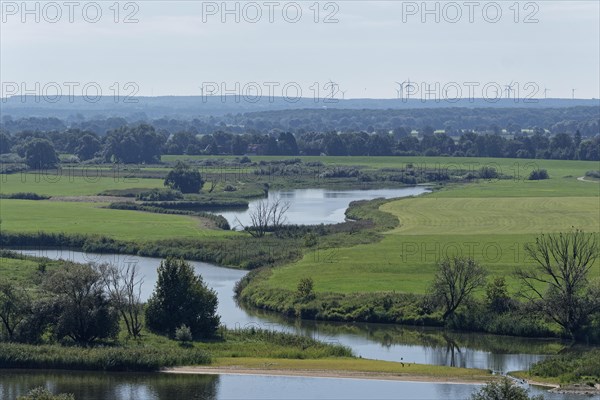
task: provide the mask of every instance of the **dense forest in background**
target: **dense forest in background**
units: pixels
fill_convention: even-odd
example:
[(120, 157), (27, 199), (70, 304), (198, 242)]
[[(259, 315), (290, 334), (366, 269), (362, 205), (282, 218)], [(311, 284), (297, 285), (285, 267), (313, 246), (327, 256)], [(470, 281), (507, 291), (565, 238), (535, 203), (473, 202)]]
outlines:
[(11, 133), (28, 130), (45, 132), (78, 129), (92, 132), (101, 136), (124, 125), (150, 124), (158, 130), (173, 133), (185, 131), (195, 134), (206, 134), (221, 131), (232, 133), (270, 133), (274, 130), (288, 131), (295, 134), (307, 132), (355, 132), (364, 131), (368, 133), (387, 131), (400, 127), (418, 130), (428, 127), (453, 135), (466, 130), (480, 133), (505, 131), (509, 133), (517, 133), (523, 130), (543, 129), (552, 133), (575, 133), (578, 129), (584, 137), (599, 134), (600, 106), (588, 106), (553, 108), (463, 108), (379, 109), (356, 109), (314, 108), (236, 113), (202, 116), (198, 114), (191, 118), (176, 117), (166, 113), (162, 117), (150, 118), (141, 113), (131, 115), (126, 117), (112, 116), (97, 116), (91, 113), (76, 113), (67, 117), (36, 117), (34, 112), (26, 117), (14, 117), (2, 104), (2, 118), (0, 122), (0, 130)]
[[(585, 160), (600, 160), (600, 120), (598, 107), (574, 107), (570, 108), (505, 109), (491, 108), (472, 109), (458, 108), (395, 110), (306, 109), (270, 111), (186, 119), (163, 118), (146, 121), (118, 117), (66, 120), (53, 117), (13, 118), (5, 115), (0, 124), (0, 153), (4, 163), (26, 163), (33, 167), (29, 160), (40, 160), (39, 154), (56, 152), (74, 155), (72, 162), (90, 162), (157, 163), (163, 154), (184, 155), (269, 155), (432, 156), (498, 157)], [(53, 154), (43, 158), (43, 168), (52, 165), (58, 158)]]

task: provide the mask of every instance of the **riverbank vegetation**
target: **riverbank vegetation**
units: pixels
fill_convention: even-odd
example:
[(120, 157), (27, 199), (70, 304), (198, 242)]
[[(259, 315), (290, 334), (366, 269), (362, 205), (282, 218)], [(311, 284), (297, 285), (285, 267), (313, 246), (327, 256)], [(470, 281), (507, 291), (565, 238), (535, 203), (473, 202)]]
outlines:
[(563, 354), (554, 356), (532, 365), (529, 371), (523, 371), (511, 374), (521, 378), (530, 379), (534, 381), (558, 383), (562, 385), (573, 384), (584, 384), (593, 388), (595, 384), (600, 384), (600, 350), (596, 349), (583, 351), (581, 350), (576, 350)]
[[(523, 282), (513, 272), (517, 266), (531, 265), (523, 246), (534, 241), (539, 232), (564, 232), (572, 226), (597, 234), (597, 184), (576, 179), (595, 169), (592, 162), (572, 161), (433, 157), (399, 157), (222, 157), (175, 156), (162, 158), (166, 163), (119, 170), (119, 163), (112, 166), (92, 165), (99, 174), (92, 185), (85, 176), (65, 176), (62, 171), (3, 175), (3, 194), (34, 192), (55, 198), (32, 200), (3, 200), (1, 246), (57, 247), (161, 257), (172, 256), (258, 270), (237, 285), (237, 296), (247, 304), (309, 319), (379, 322), (437, 326), (465, 330), (535, 337), (561, 336), (563, 331), (542, 312), (532, 313), (534, 304), (518, 298)], [(255, 237), (245, 232), (235, 232), (204, 213), (211, 207), (240, 206), (277, 188), (312, 187), (369, 188), (430, 183), (433, 192), (423, 197), (389, 201), (356, 202), (347, 210), (348, 222), (325, 226), (279, 226)], [(485, 268), (489, 279), (450, 314), (440, 308), (428, 293), (441, 260), (464, 255)], [(199, 169), (205, 182), (199, 194), (181, 194), (175, 189), (164, 189), (164, 179), (173, 164), (185, 160), (184, 168)], [(547, 170), (551, 179), (529, 181), (531, 171)], [(81, 166), (65, 164), (76, 175), (86, 170)], [(589, 340), (595, 340), (592, 329), (583, 334)], [(596, 261), (591, 267), (592, 272), (600, 267)]]
[[(535, 263), (524, 245), (534, 243), (540, 232), (552, 233), (570, 230), (574, 226), (590, 233), (592, 242), (598, 241), (597, 185), (575, 180), (585, 173), (586, 164), (562, 164), (555, 175), (549, 170), (551, 178), (543, 181), (530, 181), (523, 175), (521, 179), (478, 180), (467, 184), (450, 184), (423, 197), (383, 202), (378, 210), (388, 222), (381, 239), (367, 245), (345, 246), (333, 249), (309, 251), (298, 261), (282, 267), (261, 270), (247, 276), (237, 287), (238, 297), (249, 305), (309, 319), (398, 323), (416, 325), (444, 326), (455, 329), (534, 337), (573, 335), (568, 329), (564, 329), (546, 313), (540, 310), (540, 302), (530, 302), (521, 297), (526, 282), (515, 273), (517, 268), (532, 267)], [(481, 264), (489, 274), (487, 285), (482, 285), (449, 319), (431, 300), (431, 284), (439, 262), (455, 256), (468, 257)], [(597, 285), (595, 281), (600, 263), (594, 259), (588, 267), (587, 276), (592, 289)], [(598, 341), (593, 317), (579, 339)], [(299, 294), (298, 284), (307, 278), (312, 281), (312, 294)], [(545, 282), (536, 282), (535, 289), (545, 292)]]
[[(323, 343), (307, 337), (252, 328), (231, 330), (219, 326), (214, 293), (204, 286), (200, 277), (195, 276), (186, 262), (168, 258), (161, 266), (155, 293), (148, 306), (141, 302), (138, 290), (140, 283), (138, 272), (128, 266), (115, 272), (110, 265), (93, 266), (20, 255), (3, 250), (0, 264), (3, 272), (0, 290), (0, 368), (39, 368), (120, 371), (153, 371), (172, 366), (210, 364), (213, 358), (246, 357), (290, 358), (302, 359), (352, 356), (350, 350), (342, 346)], [(174, 328), (185, 324), (193, 330), (189, 338), (178, 337)], [(156, 308), (165, 307), (170, 314), (157, 313)], [(172, 311), (184, 309), (185, 313), (180, 315)], [(132, 330), (135, 323), (139, 327), (137, 331)], [(208, 327), (207, 321), (216, 322)]]

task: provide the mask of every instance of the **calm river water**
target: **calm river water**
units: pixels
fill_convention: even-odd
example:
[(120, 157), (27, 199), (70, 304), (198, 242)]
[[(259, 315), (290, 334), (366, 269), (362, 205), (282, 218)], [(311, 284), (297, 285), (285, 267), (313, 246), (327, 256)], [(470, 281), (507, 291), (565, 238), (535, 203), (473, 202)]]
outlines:
[[(481, 386), (456, 384), (403, 382), (347, 379), (232, 375), (185, 375), (161, 374), (112, 373), (0, 370), (0, 399), (5, 400), (14, 400), (32, 387), (44, 386), (55, 393), (73, 393), (77, 400), (206, 400), (254, 399), (261, 400), (275, 399), (279, 400), (306, 399), (387, 399), (410, 400), (443, 400), (466, 399)], [(552, 394), (536, 388), (529, 388), (531, 394), (544, 393), (546, 400), (584, 400), (582, 396)]]
[[(417, 196), (430, 191), (425, 187), (407, 187), (409, 188), (391, 189), (349, 190), (309, 189), (298, 189), (282, 191), (270, 191), (267, 200), (280, 199), (290, 205), (286, 215), (287, 224), (298, 224), (311, 225), (324, 223), (329, 224), (344, 222), (345, 218), (345, 212), (350, 202), (358, 200), (371, 200), (377, 198), (391, 198)], [(221, 211), (215, 210), (214, 213), (224, 216), (228, 221), (232, 229), (240, 229), (240, 221), (244, 227), (250, 224), (249, 212), (253, 209), (255, 204), (263, 200), (252, 200), (249, 205), (249, 209), (242, 211)]]
[[(43, 385), (59, 392), (75, 393), (77, 399), (119, 400), (126, 399), (160, 400), (165, 399), (291, 399), (300, 398), (331, 399), (464, 399), (477, 387), (473, 385), (418, 383), (345, 379), (254, 376), (182, 376), (155, 374), (114, 374), (44, 371), (0, 371), (0, 399), (11, 400), (31, 387)], [(533, 363), (542, 359), (544, 351), (550, 341), (475, 334), (448, 333), (440, 330), (365, 323), (347, 324), (287, 319), (276, 314), (242, 308), (233, 297), (233, 286), (247, 272), (193, 261), (196, 272), (202, 275), (206, 283), (217, 291), (219, 302), (218, 310), (223, 324), (230, 328), (251, 326), (306, 335), (325, 341), (349, 346), (356, 354), (365, 358), (488, 369), (503, 372), (526, 369)], [(271, 194), (290, 201), (289, 223), (335, 223), (344, 221), (344, 212), (350, 201), (383, 197), (403, 197), (422, 194), (428, 189), (420, 188), (358, 191), (298, 190)], [(137, 263), (144, 276), (142, 291), (143, 301), (150, 296), (157, 278), (157, 268), (161, 259), (126, 255), (94, 254), (65, 250), (23, 250), (25, 254), (82, 262)], [(243, 221), (245, 213), (225, 213), (230, 222), (238, 218)], [(569, 395), (551, 395), (547, 399), (570, 399)]]

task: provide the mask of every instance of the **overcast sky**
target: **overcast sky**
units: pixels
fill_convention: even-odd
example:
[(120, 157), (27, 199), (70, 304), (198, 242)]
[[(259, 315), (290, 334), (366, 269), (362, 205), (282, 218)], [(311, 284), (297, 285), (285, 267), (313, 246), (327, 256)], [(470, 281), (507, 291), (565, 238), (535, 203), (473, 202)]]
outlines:
[[(73, 94), (80, 95), (83, 85), (94, 81), (107, 96), (115, 90), (116, 81), (122, 94), (137, 91), (137, 95), (200, 95), (200, 86), (209, 81), (233, 90), (255, 90), (258, 85), (264, 96), (270, 91), (278, 97), (285, 89), (301, 90), (303, 97), (313, 97), (318, 87), (321, 96), (331, 88), (325, 85), (330, 79), (339, 86), (338, 98), (393, 98), (399, 95), (397, 82), (412, 80), (420, 92), (427, 86), (438, 95), (449, 87), (454, 91), (459, 87), (465, 98), (471, 89), (475, 97), (481, 97), (484, 85), (498, 83), (503, 91), (513, 81), (513, 92), (519, 87), (521, 96), (544, 97), (544, 88), (548, 97), (570, 98), (574, 87), (576, 98), (600, 98), (600, 1), (551, 1), (519, 2), (516, 8), (513, 1), (489, 2), (427, 2), (431, 14), (425, 14), (421, 2), (379, 1), (341, 1), (316, 3), (312, 1), (226, 2), (232, 13), (225, 14), (221, 2), (165, 1), (120, 2), (118, 16), (112, 2), (78, 2), (71, 9), (63, 3), (27, 2), (30, 13), (25, 13), (21, 2), (3, 1), (0, 40), (0, 72), (5, 96), (7, 82), (25, 83), (29, 89), (57, 81), (66, 95), (69, 89), (63, 82), (77, 82)], [(136, 85), (125, 88), (127, 81)]]

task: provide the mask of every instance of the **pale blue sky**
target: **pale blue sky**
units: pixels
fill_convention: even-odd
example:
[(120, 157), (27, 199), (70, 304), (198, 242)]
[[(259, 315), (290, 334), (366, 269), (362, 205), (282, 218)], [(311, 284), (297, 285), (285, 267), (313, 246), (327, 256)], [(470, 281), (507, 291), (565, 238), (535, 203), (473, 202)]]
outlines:
[[(139, 1), (125, 9), (126, 2), (120, 3), (119, 21), (134, 10), (138, 23), (114, 23), (113, 1), (99, 2), (103, 14), (98, 23), (85, 22), (82, 14), (83, 1), (73, 12), (74, 23), (69, 23), (68, 8), (61, 7), (62, 18), (54, 24), (48, 22), (56, 13), (50, 6), (43, 12), (44, 2), (39, 3), (40, 23), (34, 21), (35, 14), (22, 16), (21, 2), (2, 2), (0, 78), (2, 82), (26, 82), (29, 87), (50, 82), (97, 82), (107, 95), (113, 83), (136, 82), (140, 95), (199, 95), (202, 82), (225, 82), (232, 90), (236, 81), (242, 87), (249, 82), (258, 82), (265, 95), (268, 87), (264, 82), (278, 82), (273, 94), (281, 96), (283, 84), (295, 82), (305, 98), (314, 95), (313, 81), (322, 86), (331, 78), (345, 93), (345, 98), (391, 98), (397, 96), (395, 81), (410, 81), (429, 84), (455, 82), (499, 83), (501, 87), (513, 81), (521, 85), (534, 81), (539, 87), (538, 97), (543, 97), (543, 88), (549, 88), (548, 97), (571, 97), (573, 87), (578, 98), (600, 98), (600, 1), (555, 1), (519, 2), (520, 13), (516, 16), (512, 0), (494, 3), (481, 1), (474, 11), (474, 23), (469, 23), (469, 8), (460, 0), (453, 9), (447, 2), (439, 2), (440, 22), (436, 24), (433, 13), (422, 23), (421, 2), (365, 1), (343, 1), (319, 3), (319, 23), (315, 23), (313, 0), (292, 2), (278, 1), (273, 13), (274, 23), (269, 22), (268, 8), (263, 1), (255, 2), (263, 13), (257, 23), (250, 23), (247, 18), (254, 18), (256, 9), (247, 6), (244, 19), (243, 2), (239, 3), (240, 23), (234, 21), (235, 15), (226, 15), (227, 21), (221, 22), (221, 2)], [(298, 23), (285, 21), (282, 10), (285, 5), (290, 19), (298, 8), (303, 11)], [(497, 24), (486, 21), (495, 17), (495, 4), (499, 4), (503, 14)], [(323, 23), (324, 16), (333, 12), (337, 23)], [(447, 20), (456, 17), (456, 9), (464, 13), (456, 24)], [(531, 12), (538, 23), (522, 22)], [(94, 18), (94, 7), (89, 7), (87, 17)], [(435, 8), (436, 2), (429, 2), (428, 7)], [(236, 2), (228, 2), (228, 7), (235, 7)], [(28, 2), (33, 10), (36, 2)]]

